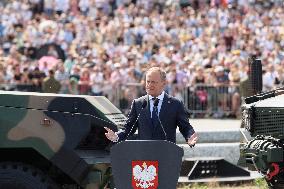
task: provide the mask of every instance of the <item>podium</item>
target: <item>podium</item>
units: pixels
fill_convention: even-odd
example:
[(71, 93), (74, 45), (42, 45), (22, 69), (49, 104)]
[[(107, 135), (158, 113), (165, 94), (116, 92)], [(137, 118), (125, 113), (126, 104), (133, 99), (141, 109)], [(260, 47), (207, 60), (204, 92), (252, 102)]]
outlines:
[(182, 157), (184, 153), (182, 148), (171, 142), (167, 141), (138, 140), (127, 140), (119, 143), (113, 146), (110, 151), (111, 159), (111, 163), (113, 176), (116, 189), (175, 189), (177, 185), (178, 180), (182, 162)]

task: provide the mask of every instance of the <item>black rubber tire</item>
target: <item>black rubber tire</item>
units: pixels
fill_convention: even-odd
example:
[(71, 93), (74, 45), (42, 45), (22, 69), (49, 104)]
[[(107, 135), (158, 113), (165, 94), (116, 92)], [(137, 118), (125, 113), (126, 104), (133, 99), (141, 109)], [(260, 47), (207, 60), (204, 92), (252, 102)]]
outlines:
[(60, 189), (53, 181), (40, 170), (30, 165), (25, 164), (17, 162), (1, 162), (0, 165), (0, 188), (11, 189)]

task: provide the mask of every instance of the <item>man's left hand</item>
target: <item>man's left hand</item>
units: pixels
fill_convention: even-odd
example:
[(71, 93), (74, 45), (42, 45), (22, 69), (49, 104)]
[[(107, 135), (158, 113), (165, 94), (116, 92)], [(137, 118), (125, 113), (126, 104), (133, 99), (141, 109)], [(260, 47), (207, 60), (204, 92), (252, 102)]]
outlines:
[(194, 147), (198, 139), (198, 137), (196, 133), (192, 134), (190, 138), (189, 138), (187, 142), (190, 147)]

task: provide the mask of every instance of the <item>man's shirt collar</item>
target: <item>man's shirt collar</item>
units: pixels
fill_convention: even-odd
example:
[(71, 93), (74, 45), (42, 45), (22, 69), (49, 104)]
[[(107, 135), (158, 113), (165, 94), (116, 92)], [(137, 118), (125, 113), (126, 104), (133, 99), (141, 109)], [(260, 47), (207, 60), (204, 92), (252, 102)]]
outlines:
[[(157, 98), (156, 96), (157, 99), (158, 98), (160, 100), (158, 101), (163, 101), (164, 96), (165, 94), (164, 90)], [(154, 97), (150, 95), (149, 96), (149, 100), (152, 100), (154, 98), (155, 98), (156, 97)]]

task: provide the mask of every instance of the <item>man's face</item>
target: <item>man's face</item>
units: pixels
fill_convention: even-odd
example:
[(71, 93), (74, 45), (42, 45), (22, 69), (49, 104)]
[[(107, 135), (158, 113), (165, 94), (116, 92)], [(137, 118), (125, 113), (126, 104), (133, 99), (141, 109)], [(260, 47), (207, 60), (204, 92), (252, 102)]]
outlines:
[(156, 97), (160, 95), (164, 89), (166, 82), (162, 80), (160, 73), (157, 71), (152, 71), (146, 74), (146, 90), (147, 94), (152, 96)]

